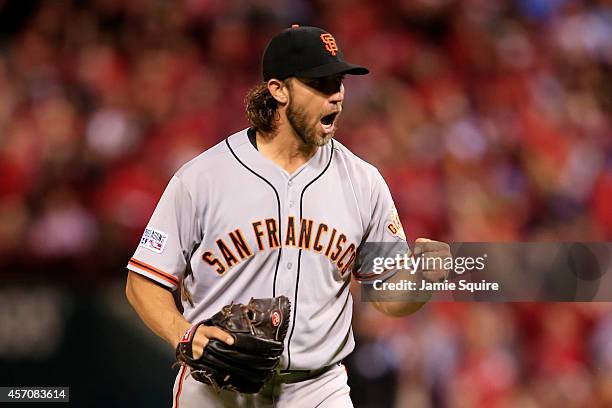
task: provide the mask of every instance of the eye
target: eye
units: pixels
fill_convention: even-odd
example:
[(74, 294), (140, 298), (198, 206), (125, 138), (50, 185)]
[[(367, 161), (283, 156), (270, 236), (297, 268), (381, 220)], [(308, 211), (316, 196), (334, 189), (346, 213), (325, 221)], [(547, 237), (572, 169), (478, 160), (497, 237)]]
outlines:
[(304, 81), (307, 85), (316, 89), (320, 89), (323, 83), (324, 82), (320, 79), (308, 79)]
[(332, 94), (338, 92), (341, 88), (344, 75), (334, 75), (330, 76), (321, 78), (314, 78), (304, 79), (301, 81), (308, 86), (326, 94)]

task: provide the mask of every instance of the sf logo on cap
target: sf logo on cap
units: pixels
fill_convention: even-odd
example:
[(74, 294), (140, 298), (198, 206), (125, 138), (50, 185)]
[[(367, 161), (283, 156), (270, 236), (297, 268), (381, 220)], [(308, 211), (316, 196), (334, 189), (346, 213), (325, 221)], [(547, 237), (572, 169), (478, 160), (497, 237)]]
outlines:
[(330, 52), (331, 54), (335, 56), (338, 49), (336, 42), (332, 35), (328, 33), (323, 33), (320, 37), (323, 42), (325, 45), (326, 50)]

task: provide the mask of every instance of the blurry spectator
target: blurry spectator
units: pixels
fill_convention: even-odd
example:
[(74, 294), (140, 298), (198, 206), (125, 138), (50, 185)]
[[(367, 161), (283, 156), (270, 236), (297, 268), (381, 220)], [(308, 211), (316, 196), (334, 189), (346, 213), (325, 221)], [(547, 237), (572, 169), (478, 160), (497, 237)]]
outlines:
[[(350, 48), (355, 60), (370, 61), (372, 76), (347, 87), (346, 103), (352, 105), (344, 119), (340, 140), (384, 172), (410, 240), (422, 235), (449, 241), (611, 240), (612, 226), (612, 3), (607, 0), (427, 0), (381, 1), (225, 0), (141, 1), (92, 0), (87, 2), (0, 2), (0, 269), (26, 275), (30, 268), (59, 280), (75, 273), (59, 265), (52, 271), (36, 266), (60, 257), (82, 262), (86, 274), (108, 277), (122, 275), (126, 255), (135, 245), (167, 181), (179, 165), (219, 141), (220, 136), (247, 126), (242, 112), (244, 92), (259, 81), (259, 56), (271, 32), (294, 23), (326, 26), (344, 41), (360, 44)], [(612, 406), (612, 317), (593, 306), (561, 305), (427, 305), (420, 315), (402, 321), (372, 318), (358, 301), (355, 325), (359, 347), (348, 362), (356, 406), (438, 406), (461, 407)]]

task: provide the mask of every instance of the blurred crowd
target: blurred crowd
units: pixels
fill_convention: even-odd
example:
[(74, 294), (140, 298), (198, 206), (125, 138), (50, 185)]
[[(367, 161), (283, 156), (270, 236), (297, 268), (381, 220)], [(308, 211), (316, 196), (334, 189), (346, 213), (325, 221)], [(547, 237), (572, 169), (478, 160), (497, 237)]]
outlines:
[[(368, 66), (372, 75), (346, 79), (346, 105), (337, 138), (360, 156), (378, 167), (388, 182), (409, 239), (422, 236), (448, 241), (601, 241), (612, 237), (612, 0), (318, 0), (167, 0), (53, 1), (0, 2), (0, 268), (4, 277), (30, 275), (39, 279), (98, 282), (100, 278), (120, 276), (167, 181), (180, 165), (245, 126), (244, 93), (260, 81), (260, 55), (271, 35), (293, 23), (318, 25), (333, 32), (348, 60)], [(362, 342), (354, 357), (355, 381), (375, 375), (371, 364), (360, 374), (358, 358), (388, 357), (380, 375), (391, 373), (394, 399), (415, 405), (483, 406), (520, 401), (528, 406), (612, 406), (612, 315), (604, 305), (529, 305), (525, 306), (433, 304), (411, 319), (389, 321), (372, 317), (368, 308), (358, 304), (355, 325)]]
[(383, 317), (371, 308), (360, 308), (353, 326), (359, 339), (355, 352), (348, 358), (349, 380), (357, 407), (435, 407), (470, 408), (474, 407), (527, 408), (551, 407), (578, 408), (586, 407), (601, 408), (612, 406), (612, 316), (609, 304), (567, 304), (561, 303), (539, 304), (532, 303), (502, 304), (433, 303), (410, 318), (400, 320)]

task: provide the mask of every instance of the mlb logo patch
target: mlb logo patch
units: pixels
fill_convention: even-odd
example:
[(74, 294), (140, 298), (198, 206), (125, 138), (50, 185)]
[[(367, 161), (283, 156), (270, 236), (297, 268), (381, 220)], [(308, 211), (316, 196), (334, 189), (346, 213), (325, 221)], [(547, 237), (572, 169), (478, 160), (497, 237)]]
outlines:
[(139, 246), (150, 250), (156, 253), (160, 253), (164, 250), (168, 237), (168, 235), (158, 230), (151, 228), (146, 228), (140, 242)]

